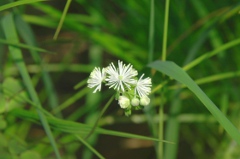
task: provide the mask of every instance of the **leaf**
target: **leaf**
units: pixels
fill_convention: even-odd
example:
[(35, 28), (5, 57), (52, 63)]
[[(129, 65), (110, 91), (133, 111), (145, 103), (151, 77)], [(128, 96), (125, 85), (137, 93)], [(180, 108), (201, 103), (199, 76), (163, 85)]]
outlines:
[(234, 140), (239, 144), (240, 144), (240, 134), (236, 127), (230, 122), (218, 108), (208, 97), (202, 90), (193, 80), (185, 71), (174, 63), (169, 61), (157, 61), (150, 63), (148, 66), (155, 69), (180, 82), (186, 85), (199, 99), (205, 106), (216, 119), (223, 127)]

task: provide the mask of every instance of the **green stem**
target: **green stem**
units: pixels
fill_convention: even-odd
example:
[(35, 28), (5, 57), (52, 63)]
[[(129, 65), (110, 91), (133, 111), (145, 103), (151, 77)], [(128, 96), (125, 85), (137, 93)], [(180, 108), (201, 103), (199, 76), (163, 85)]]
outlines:
[(109, 107), (111, 102), (113, 101), (114, 97), (113, 95), (106, 104), (100, 113), (97, 119), (97, 120), (91, 130), (87, 135), (85, 138), (86, 139), (90, 137), (96, 128), (101, 117), (103, 116), (104, 112), (106, 112), (107, 108)]
[(91, 150), (91, 152), (93, 152), (97, 157), (98, 155), (98, 158), (102, 159), (106, 159), (97, 151), (89, 144), (81, 137), (80, 136), (80, 135), (75, 134), (75, 137), (79, 139), (81, 143), (82, 142), (86, 147), (89, 147), (87, 148)]
[(64, 20), (66, 16), (68, 10), (71, 3), (71, 0), (68, 0), (66, 4), (62, 15), (59, 23), (56, 31), (54, 35), (53, 39), (56, 40), (62, 27)]
[(165, 11), (164, 23), (163, 38), (162, 53), (162, 61), (165, 61), (166, 60), (167, 48), (167, 42), (168, 26), (169, 10), (169, 8), (170, 0), (166, 0)]
[[(163, 36), (162, 54), (162, 61), (164, 61), (166, 60), (167, 48), (167, 43), (168, 27), (169, 9), (170, 0), (166, 0), (165, 9), (164, 25)], [(162, 100), (160, 101), (159, 114), (159, 132), (158, 136), (159, 140), (163, 140), (164, 134), (164, 129), (163, 131), (164, 125), (164, 118), (163, 120), (164, 112), (164, 100), (163, 102), (164, 96), (164, 88), (162, 88), (161, 97)], [(158, 145), (158, 158), (161, 159), (163, 158), (163, 150), (164, 144), (163, 142), (159, 142)], [(164, 79), (164, 76), (163, 77)]]

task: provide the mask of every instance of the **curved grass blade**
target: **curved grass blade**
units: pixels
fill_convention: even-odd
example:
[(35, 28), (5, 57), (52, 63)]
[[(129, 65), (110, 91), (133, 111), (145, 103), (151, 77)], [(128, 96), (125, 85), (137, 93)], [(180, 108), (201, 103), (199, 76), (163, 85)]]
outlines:
[[(85, 135), (89, 133), (92, 130), (92, 126), (86, 124), (74, 122), (74, 121), (65, 120), (54, 117), (46, 117), (51, 127), (57, 130), (68, 133), (78, 134)], [(135, 138), (137, 139), (155, 141), (168, 143), (171, 144), (175, 144), (172, 142), (164, 140), (160, 140), (156, 138), (139, 135), (123, 132), (116, 131), (112, 130), (108, 130), (101, 128), (96, 128), (95, 133), (109, 135), (121, 137), (131, 138)], [(38, 116), (34, 113), (21, 109), (15, 109), (12, 111), (8, 113), (10, 114), (22, 118), (27, 119), (36, 123), (37, 122), (38, 124), (39, 120), (39, 116)]]
[(188, 64), (183, 67), (183, 70), (187, 71), (188, 70), (192, 68), (200, 63), (204, 60), (209, 58), (217, 54), (222, 52), (223, 51), (231, 48), (236, 45), (239, 45), (240, 43), (240, 39), (236, 39), (236, 40), (231, 41), (223, 45), (212, 51), (205, 53), (201, 56), (197, 58)]
[(148, 66), (155, 69), (184, 84), (194, 93), (205, 106), (216, 119), (223, 127), (234, 140), (240, 145), (240, 134), (238, 130), (224, 115), (218, 108), (208, 97), (201, 89), (191, 78), (185, 71), (174, 63), (173, 62), (165, 61), (156, 61), (154, 62), (149, 64)]
[[(239, 77), (240, 75), (240, 71), (231, 71), (233, 72), (228, 72), (217, 74), (216, 74), (209, 76), (198, 79), (195, 80), (195, 83), (199, 85), (210, 83), (226, 79)], [(186, 85), (182, 84), (183, 85), (174, 85), (167, 88), (172, 89), (186, 88)]]
[[(58, 105), (57, 93), (56, 92), (50, 75), (47, 70), (43, 61), (40, 55), (39, 54), (40, 51), (36, 50), (30, 50), (31, 55), (36, 65), (39, 66), (39, 70), (41, 71), (42, 77), (46, 94), (48, 96), (48, 100), (47, 101), (49, 105), (52, 109), (56, 108)], [(20, 15), (16, 15), (15, 18), (15, 23), (19, 34), (26, 44), (28, 44), (28, 46), (33, 47), (35, 48), (37, 45), (36, 39), (32, 30), (30, 26), (24, 21)], [(56, 114), (60, 117), (62, 115), (60, 114)], [(27, 33), (29, 34), (26, 34)]]

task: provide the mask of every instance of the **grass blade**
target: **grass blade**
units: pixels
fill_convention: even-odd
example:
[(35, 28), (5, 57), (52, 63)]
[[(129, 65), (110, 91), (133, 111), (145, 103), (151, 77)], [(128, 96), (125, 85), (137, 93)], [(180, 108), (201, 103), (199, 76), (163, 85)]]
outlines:
[(209, 58), (217, 54), (222, 52), (223, 51), (233, 47), (233, 46), (238, 45), (240, 44), (240, 39), (236, 39), (236, 40), (231, 41), (223, 45), (212, 51), (205, 53), (201, 56), (191, 62), (183, 67), (183, 70), (187, 71), (188, 70), (192, 68), (200, 63), (204, 60)]
[[(74, 121), (65, 120), (54, 117), (47, 117), (47, 119), (52, 128), (53, 128), (60, 131), (68, 133), (81, 134), (85, 135), (89, 133), (92, 129), (92, 126), (86, 124), (74, 122)], [(95, 133), (109, 135), (116, 136), (120, 137), (133, 138), (144, 140), (148, 140), (152, 141), (163, 142), (171, 144), (175, 144), (172, 142), (164, 140), (160, 140), (156, 138), (139, 135), (123, 132), (118, 131), (108, 130), (101, 128), (96, 128), (96, 129)], [(39, 116), (38, 116), (34, 113), (21, 109), (14, 109), (13, 111), (9, 112), (12, 115), (22, 118), (27, 119), (34, 122), (39, 122)]]
[(33, 46), (28, 45), (21, 43), (14, 43), (14, 42), (3, 39), (0, 39), (0, 43), (9, 45), (21, 48), (30, 50), (31, 51), (35, 51), (45, 53), (49, 53), (53, 54), (53, 52), (40, 48)]
[[(9, 50), (15, 63), (18, 68), (21, 75), (23, 79), (23, 81), (32, 100), (37, 106), (41, 107), (41, 104), (39, 100), (36, 92), (32, 84), (31, 78), (30, 77), (27, 71), (26, 66), (23, 59), (21, 50), (18, 48), (11, 46), (9, 46)], [(10, 13), (9, 13), (3, 18), (2, 23), (3, 29), (7, 40), (12, 42), (15, 43), (19, 43), (14, 21), (13, 19), (13, 15)], [(58, 159), (62, 158), (61, 157), (56, 144), (49, 125), (47, 120), (44, 114), (38, 109), (37, 110), (38, 114), (42, 124), (53, 148)]]
[(185, 71), (174, 63), (172, 62), (167, 61), (163, 62), (159, 61), (155, 61), (155, 62), (149, 64), (148, 66), (157, 70), (186, 85), (200, 100), (210, 112), (223, 127), (234, 140), (240, 145), (240, 134), (236, 127), (230, 122), (218, 108), (208, 97), (201, 89), (191, 78)]
[[(45, 64), (39, 54), (39, 51), (37, 50), (30, 50), (30, 52), (34, 61), (40, 68), (39, 68), (41, 72), (45, 90), (46, 94), (48, 97), (48, 102), (49, 106), (53, 109), (58, 106), (58, 101), (56, 92), (51, 78), (50, 75), (46, 69)], [(32, 30), (30, 26), (24, 21), (23, 21), (21, 16), (19, 15), (18, 14), (15, 18), (15, 21), (19, 34), (21, 37), (25, 42), (27, 44), (32, 47), (36, 47), (37, 45), (36, 39)], [(60, 114), (56, 114), (60, 116), (62, 115)], [(25, 33), (27, 32), (28, 34)]]

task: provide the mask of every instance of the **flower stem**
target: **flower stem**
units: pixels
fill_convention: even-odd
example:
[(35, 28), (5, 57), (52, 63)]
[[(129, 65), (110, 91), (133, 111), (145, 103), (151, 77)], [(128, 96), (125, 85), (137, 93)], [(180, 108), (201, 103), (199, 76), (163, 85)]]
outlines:
[(110, 105), (111, 101), (112, 102), (114, 98), (114, 96), (112, 96), (105, 105), (101, 112), (100, 113), (94, 125), (91, 130), (87, 135), (85, 138), (86, 139), (90, 137), (96, 128), (98, 124), (100, 119), (103, 115), (107, 109)]

